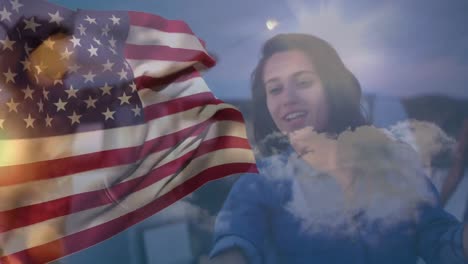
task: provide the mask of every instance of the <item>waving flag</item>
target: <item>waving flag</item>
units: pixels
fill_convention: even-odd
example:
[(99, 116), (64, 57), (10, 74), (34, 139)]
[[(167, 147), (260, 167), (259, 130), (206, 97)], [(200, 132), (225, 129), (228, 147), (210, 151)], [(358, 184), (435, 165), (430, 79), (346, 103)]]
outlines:
[(167, 20), (156, 15), (137, 12), (74, 11), (39, 0), (0, 0), (0, 77), (0, 263), (45, 263), (91, 246), (118, 233), (150, 216), (188, 194), (208, 181), (236, 173), (255, 172), (254, 158), (247, 140), (242, 116), (238, 110), (216, 98), (210, 91), (201, 77), (199, 71), (213, 66), (214, 62), (205, 49), (204, 45), (184, 22)]

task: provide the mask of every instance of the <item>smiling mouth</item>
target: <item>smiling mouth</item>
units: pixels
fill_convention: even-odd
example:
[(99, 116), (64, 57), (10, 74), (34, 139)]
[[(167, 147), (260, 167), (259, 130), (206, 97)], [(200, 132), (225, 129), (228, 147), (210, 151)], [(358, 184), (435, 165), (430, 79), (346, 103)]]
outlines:
[(299, 111), (297, 112), (293, 112), (288, 114), (284, 116), (284, 118), (286, 121), (290, 121), (304, 117), (306, 114), (306, 112), (304, 111)]

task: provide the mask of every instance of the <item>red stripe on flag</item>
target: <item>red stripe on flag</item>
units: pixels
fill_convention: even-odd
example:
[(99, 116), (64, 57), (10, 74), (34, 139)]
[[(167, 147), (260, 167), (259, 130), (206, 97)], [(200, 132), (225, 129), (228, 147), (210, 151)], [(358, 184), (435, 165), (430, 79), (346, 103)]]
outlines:
[(251, 149), (247, 139), (228, 136), (224, 136), (204, 141), (199, 147), (168, 163), (155, 169), (149, 173), (138, 178), (117, 184), (108, 188), (69, 196), (51, 201), (13, 209), (11, 210), (0, 212), (0, 219), (2, 219), (2, 225), (0, 225), (0, 232), (5, 232), (14, 229), (30, 225), (58, 217), (113, 203), (117, 200), (123, 199), (130, 194), (141, 190), (176, 172), (187, 165), (191, 160), (216, 150), (232, 148)]
[[(27, 263), (36, 264), (49, 262), (92, 246), (117, 234), (151, 216), (191, 193), (207, 182), (238, 173), (258, 173), (256, 166), (250, 163), (232, 163), (209, 168), (200, 173), (164, 195), (145, 206), (101, 225), (87, 229), (60, 239), (45, 244), (31, 248), (6, 256), (0, 258), (0, 262), (6, 262), (10, 258), (17, 260), (20, 263)], [(57, 251), (57, 249), (64, 249), (64, 251)], [(31, 256), (35, 256), (34, 260)]]
[(144, 45), (126, 44), (124, 51), (125, 57), (126, 59), (143, 60), (162, 60), (166, 61), (189, 62), (195, 61), (193, 62), (201, 63), (208, 68), (214, 66), (215, 62), (206, 52), (197, 50), (186, 49), (178, 48), (174, 48), (166, 46), (150, 45)]
[(186, 81), (193, 78), (201, 77), (200, 73), (193, 67), (189, 67), (173, 74), (158, 78), (147, 76), (140, 76), (135, 78), (135, 82), (139, 90), (146, 88), (150, 88), (156, 91), (162, 90), (166, 86), (175, 83)]
[(183, 139), (192, 136), (196, 136), (203, 132), (207, 126), (211, 124), (215, 121), (237, 121), (242, 122), (243, 118), (240, 112), (234, 109), (227, 108), (220, 110), (210, 119), (196, 125), (184, 129), (171, 134), (159, 137), (146, 142), (142, 145), (134, 147), (104, 151), (60, 159), (44, 161), (27, 164), (0, 167), (0, 175), (5, 175), (5, 177), (0, 177), (0, 186), (5, 186), (59, 177), (72, 174), (103, 168), (128, 164), (142, 158), (151, 153), (172, 147)]
[(216, 105), (224, 103), (224, 102), (214, 97), (214, 95), (210, 92), (204, 92), (172, 100), (151, 105), (145, 107), (144, 112), (145, 122), (158, 118), (185, 111), (198, 107), (205, 106)]
[(190, 28), (185, 22), (178, 20), (169, 20), (157, 15), (145, 13), (143, 12), (129, 11), (129, 21), (130, 25), (138, 26), (155, 29), (171, 33), (184, 33), (194, 35), (194, 34)]

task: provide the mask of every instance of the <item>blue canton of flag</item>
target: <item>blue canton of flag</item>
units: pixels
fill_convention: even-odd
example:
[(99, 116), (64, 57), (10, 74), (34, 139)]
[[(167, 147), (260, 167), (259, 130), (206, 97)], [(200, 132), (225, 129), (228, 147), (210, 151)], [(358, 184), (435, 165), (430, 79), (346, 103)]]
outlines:
[(0, 67), (2, 87), (0, 109), (0, 126), (7, 131), (6, 137), (11, 138), (37, 137), (72, 133), (78, 129), (103, 129), (134, 124), (143, 123), (142, 106), (137, 93), (136, 85), (133, 81), (133, 73), (123, 55), (126, 36), (120, 32), (128, 32), (129, 23), (126, 14), (95, 12), (73, 13), (69, 10), (41, 2), (33, 2), (25, 8), (21, 3), (12, 1), (12, 9), (7, 9), (8, 1), (4, 1), (3, 8), (0, 12), (0, 19), (4, 27), (9, 28), (0, 33), (2, 63)]

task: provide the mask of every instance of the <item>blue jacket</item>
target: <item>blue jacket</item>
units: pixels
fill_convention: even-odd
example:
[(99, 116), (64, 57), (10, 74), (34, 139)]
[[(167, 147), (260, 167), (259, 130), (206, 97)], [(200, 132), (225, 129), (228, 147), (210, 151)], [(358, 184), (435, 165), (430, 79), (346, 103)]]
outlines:
[[(359, 231), (351, 235), (338, 235), (330, 230), (325, 230), (311, 234), (302, 230), (299, 219), (286, 209), (284, 205), (291, 200), (291, 181), (270, 181), (266, 176), (255, 174), (245, 174), (234, 185), (222, 209), (218, 215), (215, 227), (215, 242), (211, 257), (229, 249), (236, 248), (241, 250), (250, 263), (255, 264), (265, 263), (272, 264), (278, 263), (297, 264), (302, 263), (325, 263), (329, 264), (338, 263), (365, 264), (369, 263), (382, 264), (416, 264), (418, 256), (424, 259), (427, 264), (457, 264), (468, 263), (463, 254), (462, 238), (463, 234), (463, 226), (454, 217), (447, 213), (438, 205), (422, 203), (418, 208), (419, 217), (410, 221), (404, 221), (384, 229), (375, 222), (367, 221), (363, 214), (356, 214), (354, 221), (359, 224)], [(263, 163), (258, 163), (261, 171)]]

